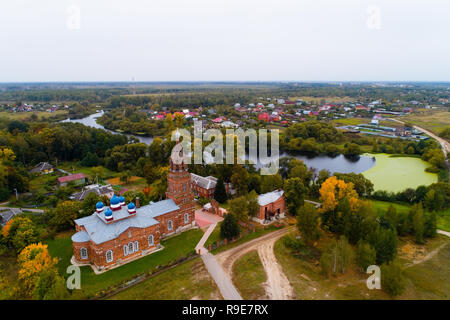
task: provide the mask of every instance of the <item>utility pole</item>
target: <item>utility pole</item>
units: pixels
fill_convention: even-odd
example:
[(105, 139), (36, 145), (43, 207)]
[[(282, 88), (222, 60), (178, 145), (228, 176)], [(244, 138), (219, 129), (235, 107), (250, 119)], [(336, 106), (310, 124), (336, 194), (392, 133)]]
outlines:
[(16, 200), (18, 200), (18, 192), (16, 188), (13, 190), (15, 190)]

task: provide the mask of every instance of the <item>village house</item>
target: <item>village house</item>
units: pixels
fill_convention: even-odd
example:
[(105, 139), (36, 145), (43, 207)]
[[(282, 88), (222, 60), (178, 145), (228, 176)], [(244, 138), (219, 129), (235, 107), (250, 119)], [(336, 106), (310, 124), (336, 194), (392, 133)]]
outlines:
[(112, 198), (114, 194), (114, 190), (112, 189), (111, 185), (107, 185), (103, 186), (104, 185), (93, 184), (95, 185), (91, 185), (84, 187), (84, 189), (80, 192), (73, 194), (72, 199), (78, 201), (83, 201), (89, 193), (94, 193), (101, 197), (104, 196), (108, 197), (110, 199)]
[(259, 211), (253, 219), (254, 220), (262, 224), (264, 224), (279, 218), (284, 218), (285, 210), (286, 210), (285, 206), (285, 202), (284, 191), (280, 189), (267, 193), (258, 196)]
[(52, 165), (46, 162), (41, 162), (28, 172), (32, 173), (45, 174), (53, 173), (54, 171), (54, 169)]
[(87, 177), (85, 174), (81, 173), (77, 173), (77, 174), (68, 175), (68, 176), (59, 177), (57, 180), (57, 182), (59, 187), (65, 186), (70, 182), (72, 182), (76, 185), (81, 185), (86, 183), (87, 181)]
[(80, 265), (91, 265), (95, 272), (101, 272), (145, 256), (161, 249), (160, 240), (165, 237), (184, 231), (195, 226), (194, 207), (195, 209), (194, 196), (191, 187), (191, 179), (186, 163), (177, 164), (173, 162), (171, 157), (170, 162), (170, 170), (167, 177), (168, 187), (165, 200), (149, 204), (141, 207), (138, 197), (134, 202), (126, 203), (124, 197), (113, 196), (110, 201), (110, 206), (106, 207), (102, 202), (97, 203), (95, 212), (91, 215), (75, 220), (76, 233), (72, 236), (73, 252), (72, 263)]

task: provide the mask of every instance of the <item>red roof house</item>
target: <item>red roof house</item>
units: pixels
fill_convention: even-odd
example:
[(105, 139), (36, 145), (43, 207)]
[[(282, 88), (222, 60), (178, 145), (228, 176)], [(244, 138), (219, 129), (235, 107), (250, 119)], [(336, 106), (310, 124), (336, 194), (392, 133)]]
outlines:
[(270, 117), (268, 113), (262, 113), (258, 115), (258, 120), (263, 121), (269, 122), (270, 121)]
[(74, 174), (66, 176), (60, 177), (58, 178), (58, 182), (59, 186), (64, 186), (68, 183), (73, 181), (76, 184), (82, 184), (86, 182), (87, 178), (87, 176), (83, 173), (76, 173), (78, 174)]

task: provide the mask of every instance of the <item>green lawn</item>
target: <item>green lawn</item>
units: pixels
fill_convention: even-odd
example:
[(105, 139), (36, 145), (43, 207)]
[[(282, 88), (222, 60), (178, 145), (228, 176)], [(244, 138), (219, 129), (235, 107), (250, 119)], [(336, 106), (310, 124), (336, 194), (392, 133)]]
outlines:
[[(82, 274), (81, 278), (82, 296), (92, 297), (98, 292), (131, 279), (137, 275), (145, 272), (154, 270), (159, 266), (163, 266), (194, 251), (195, 246), (201, 238), (204, 233), (199, 229), (194, 229), (160, 242), (165, 248), (162, 250), (99, 275), (95, 274), (90, 267), (86, 266), (81, 268)], [(58, 237), (53, 240), (47, 242), (50, 254), (55, 257), (59, 257), (59, 262), (58, 266), (63, 275), (66, 275), (65, 270), (70, 264), (70, 259), (72, 255), (72, 244), (69, 235), (62, 237)]]
[(267, 277), (257, 251), (255, 250), (244, 255), (235, 262), (233, 266), (233, 275), (232, 280), (243, 298), (243, 299), (248, 300), (264, 299), (265, 295), (265, 290), (263, 284), (267, 279)]
[(205, 300), (220, 299), (221, 295), (212, 279), (205, 268), (203, 262), (199, 257), (193, 260), (166, 271), (116, 295), (110, 298), (114, 300), (177, 300), (200, 299)]

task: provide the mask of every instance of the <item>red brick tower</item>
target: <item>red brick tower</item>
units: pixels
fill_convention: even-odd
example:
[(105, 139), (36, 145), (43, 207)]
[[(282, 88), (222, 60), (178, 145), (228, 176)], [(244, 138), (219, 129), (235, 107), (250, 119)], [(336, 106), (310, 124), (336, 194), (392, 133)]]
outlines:
[[(170, 171), (168, 174), (168, 188), (166, 192), (166, 197), (173, 200), (180, 208), (180, 213), (178, 223), (179, 226), (183, 226), (193, 222), (195, 218), (195, 210), (194, 195), (191, 188), (191, 179), (190, 174), (188, 171), (188, 165), (184, 162), (182, 147), (177, 143), (176, 147), (180, 148), (179, 156), (182, 161), (174, 161), (170, 156)], [(185, 216), (186, 212), (190, 217), (186, 223)]]

